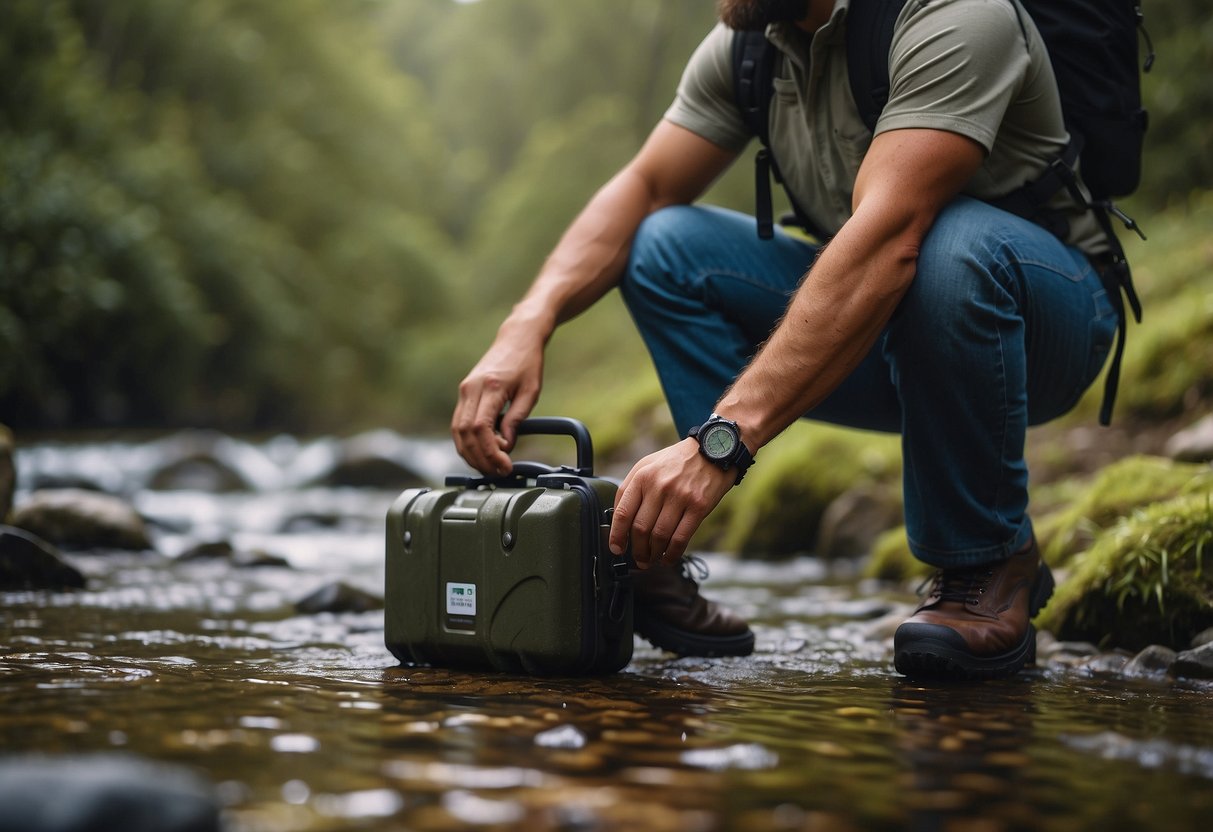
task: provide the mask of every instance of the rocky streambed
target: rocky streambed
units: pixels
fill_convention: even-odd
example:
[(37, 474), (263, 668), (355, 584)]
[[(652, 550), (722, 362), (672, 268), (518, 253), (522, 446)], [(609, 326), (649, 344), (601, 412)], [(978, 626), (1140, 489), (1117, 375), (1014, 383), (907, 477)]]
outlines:
[(539, 679), (399, 666), (382, 645), (383, 517), (399, 486), (433, 479), (455, 466), (448, 447), (381, 433), (352, 442), (281, 438), (255, 443), (197, 433), (148, 442), (18, 447), (14, 521), (38, 528), (80, 582), (0, 593), (0, 788), (13, 828), (35, 829), (37, 797), (87, 813), (106, 789), (132, 795), (117, 829), (180, 829), (190, 807), (230, 829), (840, 829), (897, 828), (1084, 829), (1099, 825), (1192, 829), (1213, 810), (1213, 686), (1201, 679), (1205, 646), (1182, 658), (1158, 648), (1127, 652), (1039, 636), (1039, 666), (1006, 683), (923, 687), (891, 670), (891, 632), (913, 603), (912, 585), (863, 579), (859, 560), (738, 561), (709, 553), (708, 593), (749, 615), (758, 638), (755, 655), (740, 660), (677, 659), (638, 640), (633, 661), (620, 675), (591, 680)]

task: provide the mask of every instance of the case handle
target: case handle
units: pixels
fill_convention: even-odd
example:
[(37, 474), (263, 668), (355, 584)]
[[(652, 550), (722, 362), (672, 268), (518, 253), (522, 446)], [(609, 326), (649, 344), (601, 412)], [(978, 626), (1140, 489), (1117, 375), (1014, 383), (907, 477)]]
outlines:
[[(565, 435), (573, 438), (576, 443), (576, 474), (583, 476), (593, 476), (593, 451), (592, 442), (588, 429), (581, 421), (567, 417), (535, 417), (522, 420), (517, 427), (517, 435)], [(519, 470), (520, 466), (528, 466), (536, 464), (520, 462), (514, 465), (514, 473), (526, 475), (530, 473)]]

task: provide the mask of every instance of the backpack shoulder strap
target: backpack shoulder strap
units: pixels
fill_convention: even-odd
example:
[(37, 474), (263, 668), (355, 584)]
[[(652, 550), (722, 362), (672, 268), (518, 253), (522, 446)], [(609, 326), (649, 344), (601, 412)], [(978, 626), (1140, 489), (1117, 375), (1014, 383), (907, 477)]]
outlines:
[(764, 30), (743, 30), (735, 32), (732, 44), (732, 57), (735, 101), (749, 131), (759, 138), (764, 147), (769, 146), (769, 115), (773, 86), (772, 82), (776, 48), (766, 39)]
[(869, 130), (874, 130), (881, 112), (888, 101), (890, 90), (889, 54), (895, 22), (907, 0), (851, 0), (848, 6), (846, 20), (847, 62), (852, 94), (862, 120)]

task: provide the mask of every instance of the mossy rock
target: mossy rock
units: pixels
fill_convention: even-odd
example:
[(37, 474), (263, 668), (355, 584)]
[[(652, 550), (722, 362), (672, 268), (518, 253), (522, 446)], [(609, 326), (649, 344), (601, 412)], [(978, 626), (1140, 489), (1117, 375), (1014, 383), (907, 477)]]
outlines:
[(904, 525), (887, 531), (877, 538), (870, 556), (864, 564), (863, 577), (881, 580), (902, 582), (917, 578), (924, 578), (930, 574), (934, 568), (914, 557), (909, 548), (906, 530)]
[(1073, 555), (1088, 548), (1103, 529), (1108, 528), (1139, 507), (1192, 492), (1207, 491), (1213, 487), (1213, 469), (1206, 465), (1179, 463), (1161, 457), (1131, 456), (1104, 468), (1074, 498), (1068, 506), (1041, 518), (1035, 526), (1045, 560), (1054, 566), (1063, 564)]
[(1213, 625), (1213, 490), (1206, 489), (1143, 508), (1099, 535), (1091, 549), (1072, 560), (1072, 570), (1040, 617), (1038, 623), (1064, 640), (1080, 640), (1137, 651), (1151, 644), (1163, 644), (1179, 650), (1187, 647), (1194, 635)]
[(717, 539), (719, 548), (749, 557), (775, 558), (813, 551), (823, 513), (831, 502), (850, 489), (864, 483), (888, 483), (900, 480), (900, 452), (897, 438), (815, 424), (797, 424), (762, 450), (740, 489), (735, 489), (705, 524), (705, 535)]

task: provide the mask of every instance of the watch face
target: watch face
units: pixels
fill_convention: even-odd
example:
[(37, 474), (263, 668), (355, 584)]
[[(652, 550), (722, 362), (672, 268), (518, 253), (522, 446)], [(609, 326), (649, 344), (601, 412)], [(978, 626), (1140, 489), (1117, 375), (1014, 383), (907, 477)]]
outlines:
[(737, 439), (734, 433), (727, 425), (714, 425), (709, 427), (702, 439), (702, 446), (705, 452), (711, 459), (719, 460), (728, 458), (736, 447)]

